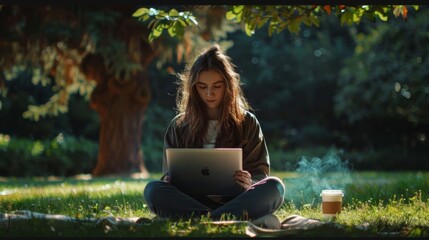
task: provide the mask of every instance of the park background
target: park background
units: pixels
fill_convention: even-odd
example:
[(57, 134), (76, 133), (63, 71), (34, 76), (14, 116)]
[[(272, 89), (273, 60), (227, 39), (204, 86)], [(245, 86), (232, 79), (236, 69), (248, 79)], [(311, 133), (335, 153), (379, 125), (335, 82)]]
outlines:
[[(429, 16), (427, 7), (421, 6), (418, 12), (410, 8), (407, 20), (391, 17), (387, 22), (366, 20), (364, 24), (344, 25), (333, 15), (323, 15), (319, 28), (302, 25), (299, 34), (284, 31), (268, 36), (266, 27), (257, 30), (253, 36), (247, 36), (242, 29), (219, 29), (219, 37), (211, 42), (220, 44), (235, 64), (243, 82), (243, 90), (261, 124), (269, 148), (272, 171), (296, 171), (304, 158), (310, 159), (319, 158), (325, 162), (330, 158), (341, 159), (337, 163), (352, 171), (427, 171), (429, 151), (429, 88), (428, 33)], [(96, 165), (100, 123), (97, 113), (89, 107), (88, 100), (78, 94), (71, 94), (67, 112), (59, 115), (42, 117), (37, 121), (22, 117), (29, 104), (44, 104), (53, 93), (52, 84), (32, 83), (33, 74), (24, 71), (11, 80), (2, 75), (2, 82), (8, 90), (0, 95), (0, 177), (73, 176), (79, 174), (90, 174)], [(186, 63), (172, 60), (161, 62), (153, 61), (147, 69), (150, 79), (151, 99), (143, 120), (141, 145), (145, 166), (150, 173), (161, 172), (163, 135), (168, 123), (175, 114), (176, 73), (183, 71)]]
[[(184, 5), (164, 6), (124, 5), (0, 5), (0, 235), (6, 237), (108, 237), (249, 236), (247, 223), (219, 225), (208, 222), (204, 217), (199, 220), (158, 221), (141, 196), (147, 183), (161, 176), (162, 140), (166, 127), (175, 113), (176, 77), (202, 48), (218, 42), (236, 65), (241, 77), (245, 94), (262, 126), (270, 153), (272, 174), (282, 179), (286, 185), (285, 202), (274, 214), (281, 220), (296, 215), (323, 221), (325, 229), (283, 229), (279, 236), (382, 237), (429, 237), (428, 198), (428, 98), (429, 94), (428, 75), (429, 16), (427, 6), (381, 5), (296, 5), (230, 6)], [(333, 219), (322, 216), (320, 191), (327, 188), (344, 190), (342, 213)], [(128, 217), (140, 221), (122, 225)], [(189, 9), (198, 20), (198, 27), (188, 13)], [(235, 22), (241, 15), (242, 23)]]

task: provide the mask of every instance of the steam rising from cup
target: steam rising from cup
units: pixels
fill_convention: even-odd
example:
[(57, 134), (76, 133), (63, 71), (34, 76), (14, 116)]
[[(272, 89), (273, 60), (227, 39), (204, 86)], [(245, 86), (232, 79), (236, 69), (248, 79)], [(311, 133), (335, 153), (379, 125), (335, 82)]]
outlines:
[(314, 157), (310, 159), (304, 156), (300, 160), (296, 169), (297, 177), (283, 179), (285, 180), (286, 188), (285, 200), (291, 201), (295, 206), (300, 207), (304, 205), (314, 205), (321, 200), (320, 197), (321, 190), (328, 190), (332, 189), (345, 191), (345, 186), (351, 182), (351, 178), (349, 169), (347, 165), (348, 161), (342, 161), (336, 152), (332, 151), (326, 154), (323, 158)]

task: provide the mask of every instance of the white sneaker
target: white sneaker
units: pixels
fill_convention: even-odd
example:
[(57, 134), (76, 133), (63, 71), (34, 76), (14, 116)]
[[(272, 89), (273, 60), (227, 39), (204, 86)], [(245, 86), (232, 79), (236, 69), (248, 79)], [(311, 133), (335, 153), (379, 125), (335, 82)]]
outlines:
[(269, 214), (267, 215), (266, 215), (251, 221), (251, 223), (259, 227), (261, 227), (271, 229), (280, 229), (281, 227), (279, 219), (273, 214)]

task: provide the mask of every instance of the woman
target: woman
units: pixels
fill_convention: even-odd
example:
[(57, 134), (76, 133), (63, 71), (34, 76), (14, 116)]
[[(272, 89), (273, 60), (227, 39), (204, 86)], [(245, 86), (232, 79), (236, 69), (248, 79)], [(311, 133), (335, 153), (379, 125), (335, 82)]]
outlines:
[[(249, 112), (249, 106), (242, 93), (239, 76), (236, 72), (230, 58), (222, 52), (218, 45), (214, 45), (201, 53), (196, 59), (191, 68), (185, 69), (184, 73), (178, 75), (181, 81), (177, 96), (178, 115), (171, 121), (166, 131), (164, 142), (163, 176), (160, 181), (153, 181), (148, 183), (144, 191), (144, 197), (151, 211), (162, 218), (186, 218), (207, 215), (213, 219), (219, 219), (225, 214), (241, 220), (253, 220), (272, 213), (280, 207), (283, 202), (285, 188), (282, 181), (276, 177), (269, 177), (270, 170), (269, 157), (265, 140), (260, 125), (254, 114)], [(165, 153), (166, 148), (243, 148), (243, 170), (237, 171), (234, 176), (235, 181), (246, 191), (232, 199), (216, 199), (205, 196), (192, 196), (177, 189), (170, 181)]]

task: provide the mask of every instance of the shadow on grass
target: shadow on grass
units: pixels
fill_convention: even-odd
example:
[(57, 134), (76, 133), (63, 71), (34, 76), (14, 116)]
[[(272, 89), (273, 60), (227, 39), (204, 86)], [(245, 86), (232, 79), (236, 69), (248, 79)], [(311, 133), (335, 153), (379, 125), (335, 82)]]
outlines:
[[(24, 224), (0, 228), (0, 232), (3, 237), (25, 238), (64, 237), (119, 237), (123, 238), (134, 237), (219, 237), (238, 238), (249, 237), (246, 233), (247, 224), (215, 226), (208, 224), (202, 224), (199, 222), (174, 222), (166, 221), (141, 224), (135, 224), (114, 227), (106, 225), (100, 224), (80, 222), (59, 222), (36, 219), (31, 219)], [(392, 232), (380, 232), (376, 233), (369, 231), (360, 230), (354, 227), (340, 226), (333, 224), (326, 224), (321, 227), (307, 230), (295, 231), (277, 231), (276, 233), (262, 234), (257, 235), (256, 237), (267, 237), (288, 238), (292, 237), (307, 238), (317, 238), (332, 237), (344, 239), (344, 238), (369, 237), (429, 237), (429, 227), (417, 227), (410, 229), (405, 228), (400, 231)]]

